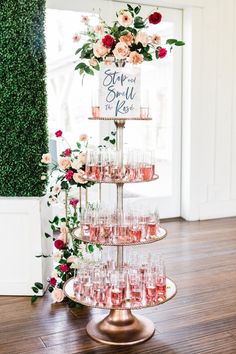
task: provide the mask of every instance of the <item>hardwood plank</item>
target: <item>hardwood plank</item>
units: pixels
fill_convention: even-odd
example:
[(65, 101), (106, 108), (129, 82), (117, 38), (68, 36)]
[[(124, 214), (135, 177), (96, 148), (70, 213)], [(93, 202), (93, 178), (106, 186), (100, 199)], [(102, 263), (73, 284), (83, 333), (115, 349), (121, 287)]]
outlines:
[(0, 354), (72, 354), (76, 353), (93, 354), (143, 354), (147, 353), (156, 354), (198, 354), (202, 353), (225, 354), (236, 354), (236, 218), (223, 219), (195, 222), (174, 221), (164, 224), (168, 230), (168, 236), (165, 240), (147, 247), (142, 247), (142, 254), (149, 252), (156, 253), (162, 252), (166, 260), (168, 275), (177, 283), (178, 291), (177, 295), (172, 301), (160, 306), (134, 312), (145, 315), (153, 321), (157, 330), (153, 338), (142, 344), (132, 347), (112, 347), (99, 344), (88, 337), (85, 330), (87, 323), (92, 317), (108, 311), (85, 308), (73, 312), (63, 304), (53, 304), (49, 294), (39, 300), (35, 305), (31, 305), (29, 297), (14, 297), (4, 296), (0, 298)]

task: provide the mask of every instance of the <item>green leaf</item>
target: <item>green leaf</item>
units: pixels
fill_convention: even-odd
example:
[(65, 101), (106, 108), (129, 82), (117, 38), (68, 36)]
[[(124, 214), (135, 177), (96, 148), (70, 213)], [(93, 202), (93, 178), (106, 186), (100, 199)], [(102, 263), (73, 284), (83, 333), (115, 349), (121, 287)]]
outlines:
[(116, 141), (117, 140), (113, 139), (108, 140), (110, 141), (110, 143), (114, 145), (116, 142)]
[(43, 284), (39, 282), (37, 282), (34, 284), (38, 289), (42, 290), (43, 288)]
[(167, 39), (166, 44), (167, 44), (171, 45), (176, 43), (178, 41), (175, 39)]
[(94, 246), (93, 245), (90, 245), (89, 244), (88, 249), (91, 254), (94, 250)]
[(175, 46), (184, 46), (185, 44), (185, 42), (181, 41), (177, 41), (175, 44)]
[(87, 66), (86, 65), (85, 63), (78, 63), (80, 64), (76, 65), (75, 70), (82, 69), (83, 69)]
[(94, 75), (94, 71), (89, 67), (87, 65), (84, 69), (86, 73), (90, 75)]
[(38, 298), (38, 296), (37, 295), (33, 295), (31, 298), (31, 304), (33, 304)]
[(75, 53), (76, 54), (80, 53), (81, 52), (83, 48), (81, 47), (77, 49)]
[(128, 6), (129, 11), (133, 12), (134, 9), (133, 8), (130, 4), (127, 4), (127, 8)]
[(141, 7), (139, 4), (138, 6), (134, 8), (135, 15), (136, 14), (138, 14), (140, 12), (141, 8)]
[(51, 235), (45, 232), (44, 236), (47, 238), (50, 238), (51, 236)]
[(79, 150), (81, 147), (81, 143), (77, 142), (76, 145), (78, 148)]
[(98, 71), (100, 70), (100, 67), (98, 63), (96, 66), (93, 66), (94, 69)]
[(111, 137), (107, 136), (102, 140), (107, 141), (109, 141), (109, 138)]
[(39, 291), (39, 289), (38, 288), (33, 286), (32, 288), (33, 292), (37, 294)]
[(120, 32), (120, 36), (123, 36), (128, 34), (130, 32), (126, 29)]
[(111, 131), (111, 135), (116, 136), (116, 131)]

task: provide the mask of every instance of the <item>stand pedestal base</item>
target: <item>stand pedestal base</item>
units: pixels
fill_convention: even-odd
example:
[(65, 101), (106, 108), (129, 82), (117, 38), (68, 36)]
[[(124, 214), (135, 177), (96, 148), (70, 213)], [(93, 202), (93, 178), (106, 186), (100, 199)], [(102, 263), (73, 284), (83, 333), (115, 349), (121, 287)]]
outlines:
[(93, 339), (99, 342), (111, 345), (132, 345), (143, 342), (150, 338), (154, 333), (155, 329), (153, 323), (148, 319), (142, 316), (134, 316), (131, 312), (131, 310), (114, 310), (114, 309), (110, 311), (109, 315), (104, 318), (99, 317), (89, 322), (86, 329), (89, 336)]

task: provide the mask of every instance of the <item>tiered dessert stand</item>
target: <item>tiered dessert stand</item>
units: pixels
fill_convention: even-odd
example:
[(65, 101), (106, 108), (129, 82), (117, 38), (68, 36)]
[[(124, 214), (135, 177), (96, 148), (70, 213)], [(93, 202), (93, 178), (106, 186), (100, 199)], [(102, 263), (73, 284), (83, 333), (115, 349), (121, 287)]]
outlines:
[[(84, 305), (103, 309), (106, 308), (110, 310), (109, 314), (105, 318), (103, 317), (95, 318), (89, 322), (86, 329), (89, 336), (95, 340), (100, 342), (112, 345), (133, 345), (144, 341), (150, 338), (153, 334), (155, 330), (154, 325), (150, 320), (140, 315), (134, 316), (131, 310), (134, 309), (139, 309), (162, 304), (166, 302), (175, 296), (177, 290), (173, 281), (168, 278), (166, 280), (166, 295), (164, 300), (151, 305), (141, 306), (137, 307), (130, 304), (121, 307), (117, 306), (111, 306), (109, 307), (96, 305), (92, 306), (81, 301), (79, 302)], [(160, 227), (158, 235), (150, 240), (133, 243), (102, 243), (103, 246), (117, 246), (117, 264), (120, 268), (123, 264), (123, 247), (126, 246), (141, 245), (147, 243), (157, 242), (165, 237), (167, 233), (165, 229)], [(93, 120), (97, 119), (104, 120), (114, 120), (117, 132), (117, 143), (116, 147), (121, 153), (123, 159), (123, 132), (126, 120), (151, 120), (151, 118), (142, 118), (138, 117), (125, 119), (115, 118), (88, 118)], [(119, 182), (115, 182), (117, 189), (117, 209), (123, 210), (123, 187), (125, 182)], [(65, 284), (64, 289), (66, 296), (78, 303), (74, 295), (73, 286), (73, 279), (69, 279)], [(74, 231), (74, 236), (85, 242), (91, 243), (88, 239), (84, 238), (78, 234), (76, 228)], [(155, 180), (159, 177), (155, 174), (152, 180)]]

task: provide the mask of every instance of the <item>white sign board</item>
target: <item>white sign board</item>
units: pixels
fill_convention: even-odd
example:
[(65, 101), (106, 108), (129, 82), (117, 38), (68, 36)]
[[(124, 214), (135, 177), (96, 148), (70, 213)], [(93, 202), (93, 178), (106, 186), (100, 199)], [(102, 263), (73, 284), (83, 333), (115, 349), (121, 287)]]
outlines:
[(101, 69), (100, 73), (99, 82), (99, 89), (100, 117), (116, 117), (121, 118), (136, 117), (140, 117), (140, 68), (135, 67), (131, 67), (128, 65), (122, 68), (119, 68), (114, 65), (104, 65)]

